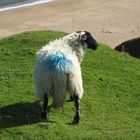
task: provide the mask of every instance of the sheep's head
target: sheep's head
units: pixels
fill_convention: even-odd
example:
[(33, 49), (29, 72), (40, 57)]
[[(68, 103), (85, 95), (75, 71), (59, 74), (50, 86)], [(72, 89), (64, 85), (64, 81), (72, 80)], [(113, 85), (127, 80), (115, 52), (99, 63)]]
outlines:
[(89, 48), (93, 50), (96, 50), (98, 46), (98, 43), (96, 41), (89, 32), (85, 31), (79, 31), (71, 33), (66, 36), (64, 36), (63, 41), (64, 39), (66, 43), (67, 42), (70, 46), (75, 47), (76, 44), (76, 46), (79, 45), (83, 46), (83, 48)]
[(81, 44), (87, 48), (89, 48), (93, 50), (96, 50), (98, 46), (98, 43), (96, 41), (89, 32), (85, 31), (77, 31), (79, 32), (75, 32), (78, 34), (79, 38), (78, 39)]

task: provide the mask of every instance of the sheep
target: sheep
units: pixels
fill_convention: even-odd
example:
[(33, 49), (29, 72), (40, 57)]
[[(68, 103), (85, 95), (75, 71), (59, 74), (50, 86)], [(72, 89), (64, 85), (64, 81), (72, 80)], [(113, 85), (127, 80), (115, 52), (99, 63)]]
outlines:
[(79, 32), (74, 32), (67, 35), (60, 39), (56, 39), (56, 40), (51, 42), (38, 51), (35, 65), (34, 74), (35, 80), (36, 94), (39, 99), (43, 100), (43, 110), (41, 114), (42, 119), (47, 119), (47, 115), (48, 115), (47, 111), (48, 107), (48, 97), (52, 97), (53, 99), (53, 106), (57, 108), (63, 106), (66, 94), (66, 92), (69, 92), (74, 101), (75, 111), (75, 113), (72, 124), (76, 124), (79, 122), (80, 118), (80, 99), (82, 99), (83, 95), (83, 85), (80, 65), (83, 59), (84, 55), (85, 49), (88, 48), (95, 50), (98, 46), (98, 44), (94, 38), (93, 38), (89, 32), (85, 31), (77, 31)]

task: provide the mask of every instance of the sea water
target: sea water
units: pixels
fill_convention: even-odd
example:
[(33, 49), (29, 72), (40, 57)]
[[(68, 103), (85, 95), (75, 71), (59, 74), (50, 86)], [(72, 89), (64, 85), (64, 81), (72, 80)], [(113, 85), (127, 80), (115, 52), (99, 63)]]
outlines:
[(31, 6), (40, 4), (47, 3), (54, 1), (56, 0), (0, 0), (0, 12), (5, 12), (3, 11), (11, 10), (19, 8)]

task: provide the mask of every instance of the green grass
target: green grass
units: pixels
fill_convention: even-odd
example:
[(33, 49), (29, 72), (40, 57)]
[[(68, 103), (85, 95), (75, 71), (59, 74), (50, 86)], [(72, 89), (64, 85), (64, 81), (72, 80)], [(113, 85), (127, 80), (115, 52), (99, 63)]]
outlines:
[[(47, 31), (39, 31), (37, 32), (28, 32), (6, 38), (0, 40), (0, 129), (0, 140), (45, 140), (49, 139), (60, 140), (73, 140), (77, 139), (92, 140), (139, 140), (140, 138), (140, 61), (125, 54), (121, 54), (101, 44), (97, 51), (87, 50), (82, 66), (82, 70), (84, 85), (84, 97), (81, 101), (81, 120), (79, 124), (74, 126), (68, 124), (72, 121), (74, 113), (74, 107), (73, 102), (66, 102), (63, 109), (54, 110), (50, 105), (49, 120), (48, 122), (40, 120), (40, 116), (41, 107), (35, 96), (35, 90), (33, 76), (33, 71), (35, 60), (35, 52), (51, 40), (64, 36), (65, 34), (63, 33)], [(49, 103), (51, 106), (51, 101)]]

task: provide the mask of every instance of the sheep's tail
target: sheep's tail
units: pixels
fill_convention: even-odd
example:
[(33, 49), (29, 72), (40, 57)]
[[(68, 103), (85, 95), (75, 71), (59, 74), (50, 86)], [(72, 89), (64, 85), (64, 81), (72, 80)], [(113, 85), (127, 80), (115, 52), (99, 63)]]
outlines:
[(54, 108), (64, 107), (63, 106), (66, 95), (65, 92), (60, 91), (62, 92), (58, 91), (60, 93), (55, 94), (55, 96), (53, 96), (53, 104)]
[(65, 100), (66, 94), (67, 80), (67, 76), (65, 74), (59, 73), (58, 75), (58, 72), (56, 76), (57, 77), (53, 76), (55, 78), (53, 79), (55, 84), (53, 84), (53, 88), (52, 93), (53, 91), (52, 95), (53, 93), (53, 104), (54, 108), (64, 107), (63, 106)]

